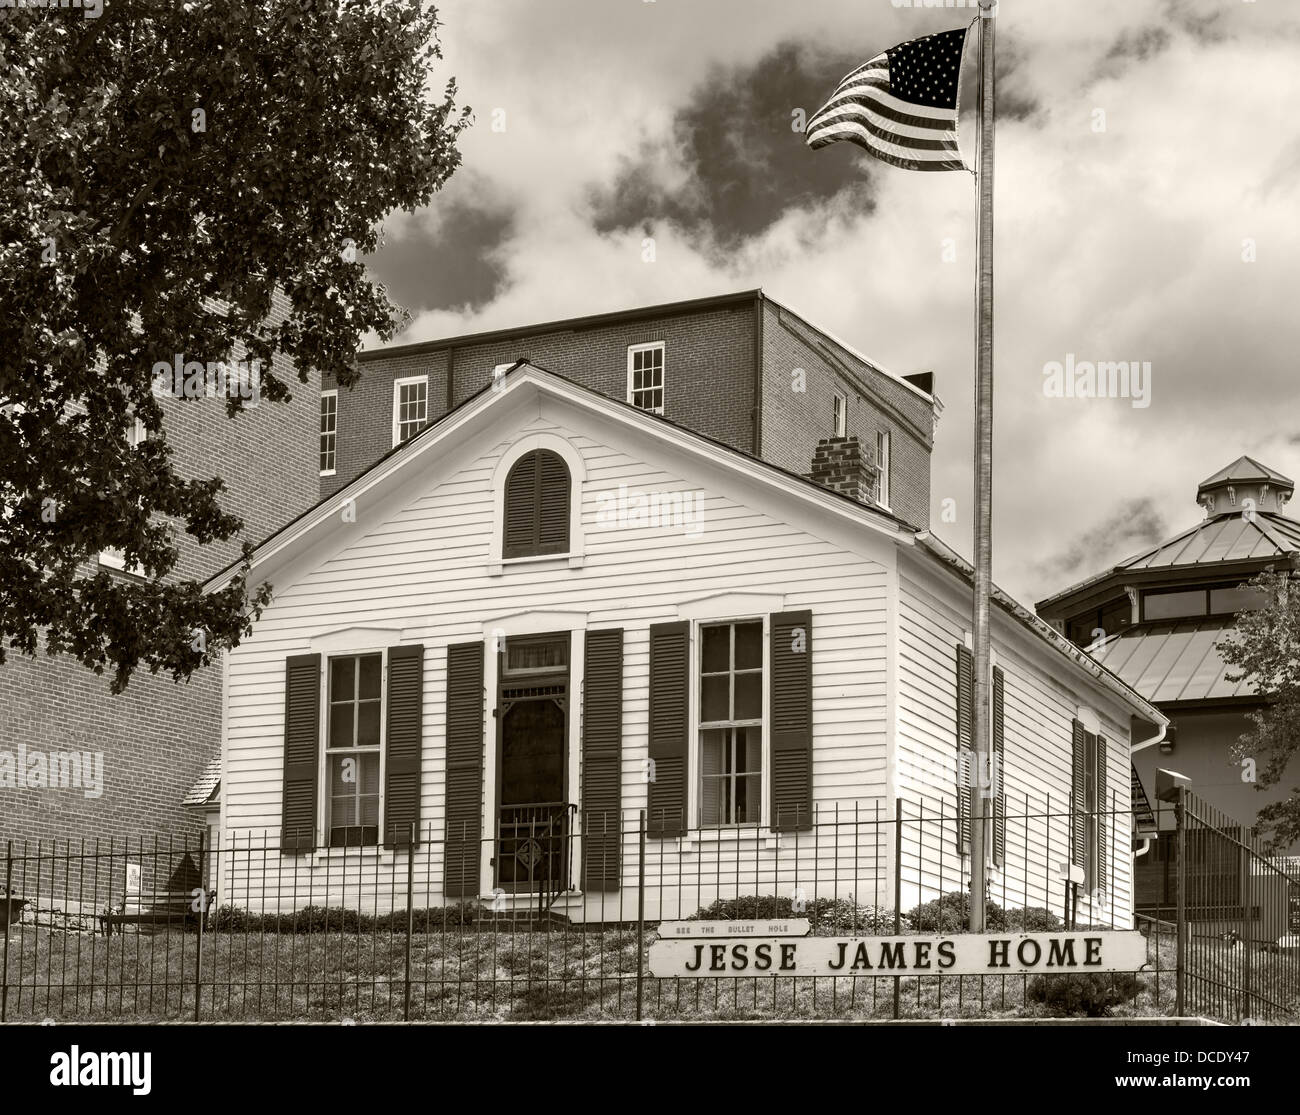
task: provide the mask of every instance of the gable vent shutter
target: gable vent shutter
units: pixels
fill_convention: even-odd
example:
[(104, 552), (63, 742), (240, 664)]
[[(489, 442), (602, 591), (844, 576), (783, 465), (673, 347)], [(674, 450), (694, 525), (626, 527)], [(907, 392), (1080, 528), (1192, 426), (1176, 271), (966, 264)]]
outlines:
[(506, 481), (504, 501), (503, 544), (503, 558), (527, 556), (534, 554), (536, 519), (538, 453), (530, 453), (518, 460), (511, 469)]
[(538, 523), (537, 554), (567, 553), (569, 549), (570, 495), (570, 476), (566, 464), (558, 454), (543, 450), (538, 453), (539, 463), (537, 519)]
[(955, 731), (957, 747), (957, 849), (960, 854), (969, 854), (971, 847), (971, 831), (973, 768), (973, 750), (974, 670), (973, 653), (963, 644), (956, 644), (956, 720)]
[(1072, 725), (1071, 811), (1070, 840), (1070, 854), (1072, 863), (1079, 866), (1085, 866), (1086, 827), (1083, 814), (1086, 805), (1084, 796), (1086, 733), (1082, 722), (1075, 718)]
[(623, 629), (588, 631), (585, 638), (585, 671), (583, 689), (582, 788), (582, 849), (581, 886), (584, 891), (617, 891), (620, 877), (622, 701), (623, 673)]
[(649, 685), (649, 756), (652, 761), (652, 780), (649, 785), (647, 832), (654, 837), (674, 837), (685, 831), (688, 728), (689, 621), (653, 624), (650, 628)]
[(1098, 822), (1097, 826), (1098, 840), (1097, 887), (1105, 890), (1108, 885), (1108, 831), (1111, 818), (1109, 811), (1111, 807), (1107, 787), (1107, 757), (1108, 745), (1104, 736), (1098, 735), (1096, 739), (1097, 754), (1096, 758)]
[(286, 661), (284, 758), (281, 842), (281, 854), (299, 854), (314, 851), (315, 843), (319, 751), (321, 660), (320, 654), (290, 656)]
[(423, 645), (391, 646), (388, 655), (388, 669), (385, 813), (386, 848), (409, 846), (413, 825), (417, 844), (421, 782), (423, 659)]
[(447, 657), (446, 739), (446, 775), (444, 893), (446, 897), (470, 897), (478, 894), (482, 818), (483, 756), (483, 696), (484, 642), (449, 645)]
[(1005, 864), (1006, 822), (1005, 774), (1004, 766), (1005, 744), (1004, 705), (1004, 675), (1001, 668), (994, 667), (993, 674), (992, 743), (995, 785), (995, 796), (993, 802), (994, 839), (993, 843), (994, 861), (997, 866)]
[(812, 612), (804, 611), (773, 614), (770, 618), (771, 664), (771, 798), (773, 831), (805, 831), (812, 828)]

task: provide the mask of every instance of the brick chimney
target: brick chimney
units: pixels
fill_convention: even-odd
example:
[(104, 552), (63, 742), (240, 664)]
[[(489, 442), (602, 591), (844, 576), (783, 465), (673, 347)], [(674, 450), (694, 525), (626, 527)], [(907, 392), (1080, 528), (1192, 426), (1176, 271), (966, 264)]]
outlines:
[(820, 440), (814, 454), (808, 478), (821, 485), (865, 504), (873, 504), (876, 488), (877, 470), (874, 460), (865, 459), (860, 441), (855, 437), (835, 437)]

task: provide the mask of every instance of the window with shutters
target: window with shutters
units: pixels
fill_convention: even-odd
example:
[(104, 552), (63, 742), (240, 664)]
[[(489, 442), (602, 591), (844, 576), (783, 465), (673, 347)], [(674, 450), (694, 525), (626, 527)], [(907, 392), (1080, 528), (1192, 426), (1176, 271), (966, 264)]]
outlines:
[(663, 342), (630, 346), (628, 350), (628, 402), (637, 407), (659, 415), (664, 413), (665, 346)]
[(326, 828), (332, 848), (377, 844), (380, 831), (381, 739), (383, 676), (383, 654), (374, 653), (334, 657), (329, 660), (325, 760), (326, 798)]
[(700, 629), (699, 698), (700, 704), (698, 758), (701, 826), (753, 825), (761, 822), (763, 761), (763, 670), (764, 626), (761, 619), (703, 625)]
[(400, 445), (420, 431), (428, 422), (428, 376), (400, 378), (394, 382), (393, 420), (392, 425), (393, 447)]
[(566, 463), (558, 453), (540, 448), (521, 456), (510, 469), (505, 483), (502, 536), (503, 542), (502, 555), (504, 559), (565, 554), (570, 551), (571, 476)]
[(1075, 757), (1072, 781), (1072, 796), (1075, 802), (1072, 818), (1072, 861), (1085, 870), (1085, 890), (1105, 889), (1108, 881), (1110, 802), (1108, 798), (1105, 737), (1085, 730), (1079, 722), (1075, 721)]

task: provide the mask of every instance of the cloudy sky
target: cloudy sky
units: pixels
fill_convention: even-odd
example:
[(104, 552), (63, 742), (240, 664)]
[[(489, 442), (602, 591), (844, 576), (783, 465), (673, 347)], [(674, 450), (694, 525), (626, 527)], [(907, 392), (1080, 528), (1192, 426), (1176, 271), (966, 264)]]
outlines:
[[(867, 0), (443, 0), (444, 63), (433, 84), (454, 74), (478, 121), (462, 142), (464, 166), (426, 211), (392, 216), (371, 269), (413, 316), (402, 342), (760, 287), (899, 375), (933, 369), (944, 406), (932, 465), (936, 533), (970, 554), (975, 194), (971, 175), (898, 171), (843, 143), (813, 154), (791, 128), (793, 110), (814, 111), (846, 71), (896, 42), (969, 23), (971, 10)], [(1195, 484), (1245, 452), (1296, 478), (1300, 460), (1300, 7), (1290, 0), (1002, 0), (998, 25), (995, 579), (1029, 603), (1198, 520)], [(1151, 404), (1045, 397), (1044, 365), (1074, 359), (1150, 361)], [(943, 499), (956, 500), (958, 522), (938, 522)], [(644, 236), (656, 238), (657, 261), (642, 262)]]

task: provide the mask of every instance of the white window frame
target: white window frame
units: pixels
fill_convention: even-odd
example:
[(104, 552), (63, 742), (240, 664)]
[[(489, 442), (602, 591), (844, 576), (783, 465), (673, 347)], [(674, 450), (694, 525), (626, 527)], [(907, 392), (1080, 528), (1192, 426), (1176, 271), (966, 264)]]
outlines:
[[(333, 438), (333, 447), (331, 454), (335, 467), (327, 469), (321, 468), (319, 472), (320, 477), (336, 476), (337, 468), (338, 438), (338, 394), (337, 389), (330, 389), (321, 391), (321, 418), (323, 419), (324, 400), (328, 398), (334, 398), (333, 419), (333, 428), (329, 433)], [(321, 429), (319, 437), (323, 439), (327, 432)], [(323, 454), (323, 446), (318, 453), (318, 460)]]
[[(770, 695), (770, 613), (744, 613), (730, 615), (700, 614), (691, 620), (689, 707), (690, 738), (688, 760), (687, 815), (689, 822), (682, 850), (689, 850), (691, 840), (701, 838), (749, 838), (756, 827), (770, 840), (770, 804), (771, 722)], [(761, 747), (760, 814), (758, 823), (711, 825), (706, 830), (702, 822), (702, 805), (701, 674), (703, 643), (702, 628), (711, 626), (753, 622), (762, 623)]]
[[(107, 547), (98, 553), (98, 563), (101, 568), (107, 568), (122, 572), (131, 576), (144, 577), (146, 572), (137, 562), (127, 568), (124, 552), (114, 547)], [(128, 445), (133, 450), (147, 438), (147, 432), (141, 419), (137, 416), (133, 418), (131, 427), (127, 432)]]
[[(403, 387), (415, 384), (423, 384), (425, 388), (424, 407), (424, 417), (421, 423), (421, 427), (426, 426), (429, 420), (428, 374), (395, 379), (393, 383), (392, 426), (392, 444), (394, 448), (404, 443), (400, 436), (402, 423), (400, 419), (401, 391)], [(405, 440), (409, 440), (419, 432), (418, 430)]]
[(886, 509), (890, 509), (892, 496), (891, 487), (892, 447), (892, 439), (890, 430), (883, 430), (876, 433), (876, 460), (878, 472), (877, 489), (877, 502)]
[[(627, 402), (641, 410), (661, 416), (665, 413), (666, 401), (666, 342), (658, 341), (631, 345), (627, 348)], [(658, 408), (642, 407), (636, 401), (636, 392), (634, 386), (635, 354), (657, 350), (662, 354), (660, 376), (660, 381), (657, 389), (662, 399)], [(656, 389), (652, 388), (641, 388), (642, 392)]]
[(833, 437), (843, 438), (847, 436), (847, 395), (837, 391), (833, 397)]
[[(318, 852), (343, 856), (370, 848), (384, 851), (384, 823), (385, 813), (387, 737), (388, 645), (355, 648), (343, 647), (322, 653), (322, 674), (319, 699), (318, 778), (318, 798), (317, 821), (319, 835)], [(380, 698), (378, 834), (376, 844), (344, 847), (333, 847), (330, 842), (330, 811), (331, 803), (329, 769), (330, 664), (333, 659), (362, 657), (379, 653), (381, 665)], [(355, 749), (334, 749), (355, 753)], [(366, 753), (375, 750), (367, 747)]]

